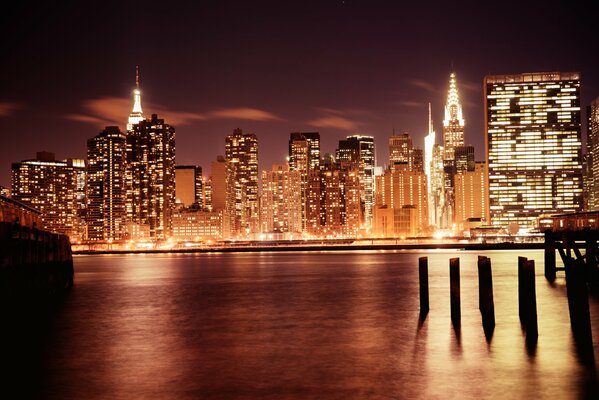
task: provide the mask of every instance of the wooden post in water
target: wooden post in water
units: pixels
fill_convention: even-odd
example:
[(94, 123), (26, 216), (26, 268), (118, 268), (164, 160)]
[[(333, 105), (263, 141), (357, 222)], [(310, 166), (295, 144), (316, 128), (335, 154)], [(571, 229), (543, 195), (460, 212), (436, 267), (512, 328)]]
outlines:
[(490, 258), (479, 255), (478, 260), (479, 288), (479, 307), (482, 317), (483, 326), (485, 330), (492, 330), (495, 326), (494, 303), (492, 277), (492, 272)]
[(420, 316), (425, 317), (429, 311), (429, 300), (428, 277), (428, 257), (419, 257), (419, 273), (420, 295)]
[(525, 314), (524, 316), (525, 301), (523, 277), (523, 273), (524, 265), (528, 259), (525, 257), (518, 257), (518, 291), (519, 313), (520, 322), (525, 323)]
[(451, 320), (455, 327), (459, 327), (461, 323), (461, 316), (460, 293), (460, 267), (459, 258), (451, 258), (450, 261), (450, 294), (451, 316)]
[(552, 282), (556, 279), (556, 257), (555, 253), (556, 249), (554, 236), (552, 230), (548, 230), (543, 234), (545, 235), (544, 246), (544, 255), (545, 271), (544, 269), (546, 279)]
[(534, 260), (527, 260), (523, 265), (522, 273), (524, 304), (524, 320), (527, 340), (535, 340), (538, 336), (538, 326), (537, 315), (536, 298), (535, 275), (535, 264)]
[(565, 269), (566, 274), (567, 292), (570, 315), (571, 327), (577, 340), (592, 343), (591, 325), (586, 281), (583, 268), (584, 264), (582, 261), (574, 262), (572, 259)]

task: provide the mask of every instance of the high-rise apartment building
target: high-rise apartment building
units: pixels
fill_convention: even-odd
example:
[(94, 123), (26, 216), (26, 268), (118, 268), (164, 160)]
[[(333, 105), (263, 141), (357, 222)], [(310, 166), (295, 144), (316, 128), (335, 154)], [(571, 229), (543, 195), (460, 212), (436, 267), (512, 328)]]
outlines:
[(357, 170), (360, 181), (360, 195), (362, 212), (364, 220), (363, 228), (368, 231), (372, 225), (374, 202), (374, 189), (375, 147), (373, 136), (354, 135), (339, 141), (339, 147), (336, 153), (336, 162), (343, 168)]
[(302, 228), (301, 177), (300, 171), (296, 170), (290, 170), (288, 164), (281, 164), (279, 165), (273, 165), (271, 171), (262, 171), (261, 214), (261, 232), (266, 233), (290, 233), (301, 234)]
[(86, 214), (87, 240), (98, 241), (117, 241), (123, 239), (126, 234), (126, 211), (125, 170), (126, 138), (117, 126), (108, 126), (98, 135), (87, 141), (87, 161), (86, 172), (87, 182), (86, 186), (87, 208)]
[(195, 204), (199, 207), (201, 207), (203, 203), (202, 170), (201, 166), (193, 165), (177, 165), (175, 168), (175, 182), (176, 202), (184, 207), (189, 207)]
[(486, 145), (488, 168), (490, 211), (491, 225), (506, 226), (513, 223), (524, 229), (533, 228), (541, 214), (550, 214), (580, 211), (582, 206), (581, 124), (580, 101), (580, 74), (576, 73), (545, 72), (490, 76), (485, 77)]
[(72, 238), (80, 239), (82, 226), (78, 210), (79, 210), (77, 198), (79, 176), (85, 173), (85, 161), (69, 159), (61, 161), (55, 159), (54, 153), (46, 152), (38, 152), (35, 159), (12, 163), (11, 186), (11, 194), (12, 198), (40, 211), (43, 224), (42, 228), (54, 232), (68, 235)]
[(307, 214), (308, 200), (307, 195), (308, 179), (311, 171), (320, 169), (320, 136), (318, 132), (295, 132), (290, 134), (289, 145), (289, 162), (290, 170), (295, 171), (299, 171), (301, 180), (300, 194), (301, 198), (302, 230), (307, 230)]
[(134, 232), (148, 232), (151, 238), (162, 240), (169, 238), (172, 230), (172, 216), (175, 206), (175, 128), (167, 124), (154, 113), (151, 118), (140, 121), (132, 126), (132, 130), (127, 133), (127, 149), (126, 154), (127, 174), (127, 217), (130, 224), (130, 235), (135, 236)]
[(232, 135), (227, 135), (225, 143), (225, 155), (227, 170), (226, 188), (227, 194), (225, 216), (228, 220), (229, 238), (246, 237), (251, 234), (258, 233), (259, 229), (258, 184), (258, 141), (255, 134), (244, 134), (241, 129), (235, 129)]
[(594, 211), (599, 210), (599, 98), (596, 98), (587, 108), (587, 160), (588, 164), (587, 169), (587, 185), (588, 209)]

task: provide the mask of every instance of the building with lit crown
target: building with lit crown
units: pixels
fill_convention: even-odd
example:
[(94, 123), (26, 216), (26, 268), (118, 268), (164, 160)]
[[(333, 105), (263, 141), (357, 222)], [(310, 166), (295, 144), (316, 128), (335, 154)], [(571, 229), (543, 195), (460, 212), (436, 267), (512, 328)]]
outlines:
[(534, 228), (540, 215), (581, 211), (582, 204), (581, 125), (580, 100), (580, 74), (575, 72), (544, 72), (489, 76), (484, 80), (486, 121), (486, 151), (488, 167), (490, 213), (491, 225), (503, 227), (514, 224), (525, 230)]

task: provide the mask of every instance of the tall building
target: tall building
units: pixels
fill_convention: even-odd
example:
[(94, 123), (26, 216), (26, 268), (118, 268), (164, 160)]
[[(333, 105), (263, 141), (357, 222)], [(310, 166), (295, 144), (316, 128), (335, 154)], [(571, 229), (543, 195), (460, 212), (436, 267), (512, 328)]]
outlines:
[(261, 214), (261, 232), (266, 233), (292, 233), (301, 234), (302, 228), (301, 177), (300, 171), (296, 170), (290, 170), (288, 164), (282, 164), (280, 165), (273, 165), (271, 171), (262, 171)]
[(227, 195), (225, 216), (228, 220), (229, 237), (246, 237), (251, 234), (258, 233), (259, 229), (258, 184), (258, 141), (255, 134), (244, 134), (240, 128), (234, 130), (232, 135), (226, 136), (225, 151), (225, 157), (227, 165), (227, 174), (226, 185)]
[(11, 194), (12, 198), (28, 206), (40, 211), (44, 229), (54, 232), (68, 235), (72, 238), (80, 239), (82, 226), (78, 210), (77, 198), (78, 184), (78, 178), (85, 170), (85, 161), (69, 159), (61, 161), (55, 159), (54, 153), (46, 152), (38, 152), (35, 159), (12, 163), (11, 173)]
[[(375, 214), (377, 234), (389, 235), (389, 232), (397, 232), (401, 231), (405, 234), (416, 233), (422, 234), (428, 230), (429, 222), (427, 184), (426, 175), (421, 171), (410, 170), (407, 164), (397, 164), (386, 170), (384, 176), (377, 176), (377, 190)], [(391, 218), (404, 218), (406, 212), (413, 217), (414, 222), (411, 226), (394, 229), (390, 230), (387, 226), (399, 224), (399, 220), (395, 221)], [(391, 212), (386, 210), (394, 209), (399, 210), (407, 206), (410, 208), (400, 212)], [(381, 217), (390, 222), (380, 222)]]
[(136, 89), (134, 89), (133, 94), (134, 105), (133, 106), (132, 111), (129, 116), (127, 124), (127, 131), (130, 131), (134, 128), (132, 127), (145, 119), (142, 109), (141, 102), (141, 94), (139, 82), (139, 68), (140, 67), (136, 66)]
[(227, 189), (226, 187), (227, 171), (226, 159), (222, 155), (218, 155), (216, 160), (211, 162), (211, 173), (209, 181), (210, 190), (209, 193), (210, 200), (209, 205), (209, 209), (215, 211), (224, 211), (226, 207), (226, 197)]
[(289, 145), (289, 162), (290, 170), (295, 171), (299, 171), (301, 180), (300, 194), (301, 200), (302, 230), (307, 230), (307, 214), (308, 200), (306, 193), (310, 171), (318, 170), (320, 167), (320, 136), (318, 132), (294, 132), (290, 134)]
[(192, 165), (177, 165), (175, 168), (175, 182), (176, 202), (184, 207), (189, 207), (195, 204), (196, 205), (201, 208), (203, 201), (202, 173), (202, 169), (200, 166)]
[(455, 158), (456, 173), (461, 173), (467, 171), (474, 171), (475, 167), (475, 154), (473, 146), (456, 146), (454, 150)]
[(368, 231), (372, 225), (374, 202), (374, 187), (375, 150), (374, 139), (372, 136), (354, 135), (339, 141), (339, 148), (337, 149), (336, 156), (337, 163), (344, 168), (357, 170), (359, 175), (360, 183), (360, 195), (362, 212), (364, 220), (363, 228)]
[(87, 196), (87, 210), (86, 215), (87, 239), (94, 241), (117, 241), (123, 239), (126, 233), (126, 213), (125, 170), (126, 138), (117, 126), (108, 126), (98, 135), (87, 141), (87, 165), (86, 170), (87, 182), (86, 186)]
[(391, 167), (397, 163), (410, 163), (412, 155), (413, 145), (411, 135), (408, 133), (394, 134), (389, 137), (389, 166)]
[(483, 223), (488, 223), (489, 205), (487, 195), (486, 178), (487, 174), (485, 162), (476, 162), (472, 170), (464, 170), (458, 173), (455, 177), (455, 220), (458, 226), (463, 226), (464, 222), (469, 219), (480, 219)]
[(589, 205), (588, 209), (594, 211), (599, 210), (599, 98), (596, 98), (587, 109), (587, 142), (588, 176), (587, 180), (588, 205)]
[(463, 117), (462, 108), (459, 98), (455, 73), (451, 73), (447, 101), (445, 108), (443, 124), (443, 145), (444, 153), (443, 162), (444, 184), (443, 190), (444, 194), (444, 201), (441, 222), (441, 226), (445, 228), (452, 228), (455, 217), (455, 194), (454, 190), (455, 176), (457, 170), (455, 153), (456, 147), (464, 145), (464, 128), (465, 122)]
[(132, 126), (132, 130), (127, 133), (127, 150), (126, 154), (127, 176), (127, 217), (130, 224), (128, 229), (131, 236), (135, 237), (137, 232), (147, 232), (151, 238), (162, 240), (168, 239), (172, 231), (172, 216), (175, 206), (175, 128), (167, 124), (154, 113), (150, 119), (145, 119)]
[(429, 195), (428, 199), (429, 219), (429, 224), (433, 226), (439, 226), (442, 204), (441, 204), (443, 189), (443, 179), (442, 175), (443, 169), (443, 148), (436, 143), (436, 134), (433, 127), (431, 105), (429, 102), (428, 107), (428, 131), (424, 141), (424, 172), (427, 178), (427, 191)]
[(490, 215), (492, 226), (506, 226), (513, 223), (524, 229), (533, 228), (541, 214), (551, 214), (581, 211), (582, 205), (581, 124), (580, 101), (580, 73), (546, 72), (491, 76), (485, 77), (486, 145), (489, 180)]

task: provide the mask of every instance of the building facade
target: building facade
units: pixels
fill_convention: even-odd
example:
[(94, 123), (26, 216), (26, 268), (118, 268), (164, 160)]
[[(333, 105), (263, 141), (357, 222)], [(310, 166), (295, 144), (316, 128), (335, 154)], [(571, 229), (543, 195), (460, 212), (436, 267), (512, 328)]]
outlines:
[(225, 143), (225, 155), (227, 172), (226, 181), (226, 207), (225, 218), (228, 220), (226, 224), (229, 230), (226, 234), (228, 238), (242, 238), (259, 232), (258, 176), (258, 141), (255, 134), (244, 134), (240, 128), (234, 130), (232, 135), (227, 135)]
[(65, 234), (76, 240), (83, 238), (84, 228), (79, 209), (77, 197), (78, 189), (78, 177), (85, 174), (85, 161), (70, 159), (59, 161), (55, 159), (54, 153), (46, 152), (38, 152), (35, 159), (12, 163), (11, 174), (11, 197), (15, 200), (35, 209), (41, 212), (42, 228), (56, 233)]
[(580, 92), (580, 75), (576, 73), (547, 72), (510, 75), (487, 76), (485, 80), (486, 146), (489, 180), (490, 219), (492, 225), (504, 227), (516, 223), (522, 230), (533, 228), (542, 214), (554, 214), (580, 211), (582, 207), (582, 170)]
[(261, 233), (284, 233), (301, 234), (302, 230), (302, 208), (301, 185), (301, 175), (299, 170), (290, 170), (289, 164), (274, 164), (270, 171), (262, 171), (261, 212)]
[(477, 162), (472, 170), (461, 170), (455, 177), (455, 220), (459, 229), (463, 229), (465, 221), (472, 219), (478, 219), (485, 224), (489, 222), (489, 204), (487, 196), (488, 191), (487, 184), (487, 170), (485, 162)]
[(195, 204), (201, 208), (203, 204), (203, 194), (202, 171), (202, 167), (195, 165), (177, 165), (175, 168), (175, 185), (176, 201), (178, 205), (185, 207), (189, 207)]
[(587, 194), (588, 210), (593, 211), (599, 210), (599, 98), (596, 98), (587, 108), (587, 181), (586, 179)]
[(126, 236), (126, 208), (125, 171), (126, 137), (117, 126), (108, 126), (98, 135), (87, 141), (86, 191), (87, 203), (86, 217), (87, 235), (87, 240), (96, 241), (120, 241)]

